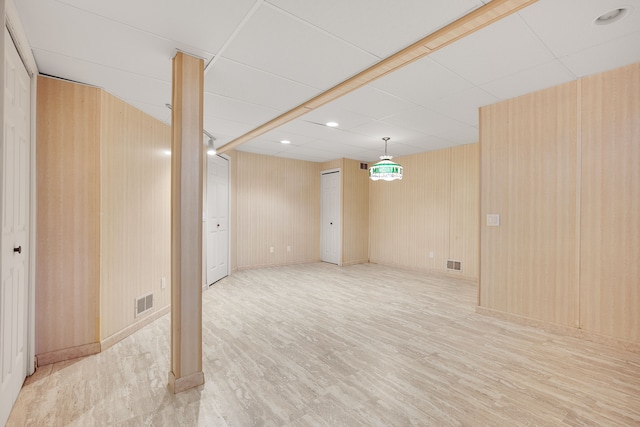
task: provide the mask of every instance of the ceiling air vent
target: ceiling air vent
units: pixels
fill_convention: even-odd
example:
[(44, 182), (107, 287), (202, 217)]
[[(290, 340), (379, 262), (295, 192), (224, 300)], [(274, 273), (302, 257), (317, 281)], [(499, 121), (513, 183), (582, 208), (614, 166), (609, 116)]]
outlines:
[(361, 161), (360, 165), (360, 169), (363, 170), (368, 170), (368, 163), (362, 163)]
[(461, 271), (461, 263), (460, 261), (452, 260), (447, 260), (447, 270), (457, 271)]
[(153, 308), (153, 292), (144, 296), (135, 299), (135, 318), (150, 310)]

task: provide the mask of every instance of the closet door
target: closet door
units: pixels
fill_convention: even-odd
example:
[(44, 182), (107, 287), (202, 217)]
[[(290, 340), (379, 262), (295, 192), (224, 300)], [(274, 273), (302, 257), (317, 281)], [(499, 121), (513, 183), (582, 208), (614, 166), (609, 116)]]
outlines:
[(340, 265), (341, 263), (341, 195), (341, 175), (340, 170), (332, 170), (321, 172), (321, 257), (322, 261)]
[(16, 50), (11, 37), (5, 27), (4, 136), (0, 153), (0, 159), (2, 166), (0, 189), (0, 208), (2, 215), (0, 235), (1, 248), (0, 269), (0, 397), (0, 425), (4, 425), (21, 388), (27, 373), (28, 301), (28, 267), (31, 250), (29, 246), (30, 133), (30, 78)]
[(228, 275), (229, 241), (229, 161), (221, 156), (208, 156), (207, 171), (207, 195), (206, 199), (207, 207), (207, 245), (206, 249), (207, 265), (207, 285), (210, 285)]

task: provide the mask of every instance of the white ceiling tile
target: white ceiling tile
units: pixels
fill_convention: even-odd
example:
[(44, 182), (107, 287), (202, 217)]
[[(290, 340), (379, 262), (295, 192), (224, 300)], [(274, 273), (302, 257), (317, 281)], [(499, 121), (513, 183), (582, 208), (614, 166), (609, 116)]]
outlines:
[(430, 55), (431, 58), (474, 84), (481, 85), (532, 67), (539, 64), (551, 61), (554, 57), (531, 30), (518, 14), (514, 14), (480, 30)]
[(275, 156), (282, 152), (286, 150), (287, 147), (279, 143), (275, 143), (271, 141), (267, 141), (260, 139), (255, 139), (236, 147), (237, 150), (259, 154)]
[(325, 0), (320, 2), (311, 0), (269, 0), (269, 2), (332, 34), (382, 58), (386, 57), (419, 40), (481, 5), (482, 1), (472, 0), (433, 0), (429, 1), (419, 0), (398, 0), (391, 2), (384, 0)]
[(412, 129), (428, 135), (438, 135), (451, 129), (467, 125), (436, 112), (422, 107), (415, 107), (414, 109), (400, 113), (396, 115), (386, 118), (383, 122), (393, 124), (397, 126)]
[(302, 147), (292, 147), (278, 154), (279, 157), (302, 160), (310, 161), (315, 162), (324, 162), (333, 160), (341, 158), (341, 156), (327, 151), (319, 150), (309, 147), (304, 146)]
[(301, 104), (319, 93), (317, 89), (247, 66), (221, 57), (208, 71), (205, 77), (205, 92), (231, 97), (251, 103), (281, 110), (287, 110)]
[(331, 103), (314, 110), (302, 116), (297, 120), (307, 122), (317, 125), (324, 125), (329, 122), (337, 122), (339, 125), (337, 130), (348, 130), (373, 120), (360, 114), (344, 110), (336, 107), (339, 104)]
[(226, 135), (230, 136), (230, 140), (242, 135), (250, 131), (256, 127), (249, 124), (215, 117), (205, 116), (204, 119), (204, 129), (215, 136), (218, 141), (221, 141), (221, 136)]
[(249, 124), (256, 127), (281, 114), (283, 111), (276, 110), (249, 103), (231, 98), (219, 96), (220, 95), (205, 94), (205, 98), (204, 116), (207, 118), (218, 118), (228, 120), (234, 120)]
[(375, 81), (370, 85), (374, 87), (419, 105), (426, 105), (431, 101), (460, 92), (473, 86), (470, 82), (427, 57), (406, 66)]
[(330, 105), (337, 109), (357, 113), (362, 116), (377, 120), (382, 119), (386, 117), (415, 107), (415, 105), (396, 96), (386, 93), (371, 86), (365, 86), (332, 102)]
[(473, 87), (462, 92), (433, 102), (428, 102), (428, 107), (433, 110), (445, 115), (448, 117), (471, 126), (478, 126), (478, 108), (487, 105), (498, 102), (500, 99), (478, 87)]
[[(622, 37), (636, 31), (640, 28), (640, 0), (541, 0), (519, 12), (520, 15), (537, 35), (557, 57), (561, 57), (576, 53), (590, 47)], [(604, 13), (625, 6), (631, 8), (631, 13), (623, 19), (609, 25), (595, 25), (594, 20)], [(636, 46), (636, 51), (640, 49)]]
[[(458, 17), (487, 0), (378, 0), (326, 1), (298, 0), (198, 0), (186, 2), (159, 0), (138, 2), (85, 0), (20, 0), (15, 3), (41, 73), (98, 86), (167, 124), (172, 114), (165, 106), (171, 99), (171, 59), (177, 48), (210, 59), (214, 49), (217, 56), (206, 71), (204, 128), (216, 136), (218, 147), (254, 129), (261, 124), (327, 89)], [(624, 0), (623, 5), (633, 7), (633, 13), (611, 26), (597, 28), (590, 23), (600, 13), (620, 5), (611, 0), (541, 0), (517, 13), (291, 122), (269, 132), (239, 147), (263, 154), (319, 161), (344, 157), (373, 161), (385, 150), (381, 137), (390, 136), (389, 153), (398, 156), (478, 141), (477, 107), (565, 82), (578, 77), (640, 61), (640, 0)], [(319, 124), (332, 119), (341, 125), (335, 130)], [(284, 138), (293, 141), (288, 147), (278, 143)]]
[(404, 144), (413, 148), (413, 153), (423, 152), (437, 150), (451, 147), (457, 145), (448, 140), (438, 137), (432, 135), (428, 135), (417, 141), (411, 141), (407, 144)]
[[(299, 119), (290, 122), (280, 127), (279, 130), (289, 132), (294, 135), (303, 135), (315, 140), (334, 141), (343, 142), (356, 140), (362, 138), (362, 136), (345, 130), (340, 127), (336, 128), (329, 127), (304, 120)], [(293, 141), (291, 138), (286, 138)]]
[[(218, 51), (252, 7), (256, 0), (236, 0), (232, 1), (220, 0), (195, 1), (179, 2), (171, 0), (136, 1), (124, 0), (57, 0), (75, 8), (86, 11), (155, 35), (171, 40), (179, 41), (185, 45), (213, 53)], [(216, 18), (224, 15), (224, 19)]]
[(513, 98), (524, 94), (533, 92), (574, 80), (578, 77), (568, 70), (560, 61), (555, 60), (525, 70), (509, 76), (493, 81), (481, 86), (484, 90), (503, 100)]
[(327, 151), (333, 153), (338, 157), (342, 157), (355, 154), (363, 149), (357, 146), (341, 142), (327, 141), (318, 140), (305, 144), (301, 147), (310, 148), (322, 151)]
[(573, 73), (579, 77), (590, 75), (626, 65), (640, 61), (640, 31), (628, 35), (584, 50), (560, 59), (563, 64)]
[(373, 148), (377, 147), (384, 148), (383, 137), (390, 137), (390, 143), (403, 143), (407, 144), (424, 139), (426, 135), (416, 130), (400, 126), (384, 121), (374, 121), (353, 129), (352, 131), (365, 136), (368, 140), (371, 147)]
[[(20, 2), (24, 14), (29, 17), (25, 29), (32, 48), (42, 51), (54, 52), (69, 58), (74, 58), (169, 82), (171, 81), (172, 66), (171, 61), (177, 47), (176, 43), (90, 13), (51, 0), (31, 1)], [(212, 57), (205, 52), (199, 51), (193, 53), (205, 58)], [(74, 25), (58, 25), (58, 22), (73, 22)], [(83, 81), (91, 82), (92, 76), (88, 75)], [(47, 69), (40, 69), (42, 73), (51, 74)], [(60, 66), (65, 67), (64, 61)]]
[(260, 136), (252, 141), (266, 141), (275, 143), (279, 143), (283, 140), (287, 140), (291, 142), (292, 145), (302, 145), (315, 140), (315, 137), (301, 133), (296, 133), (289, 127), (285, 124)]
[(451, 146), (468, 144), (475, 143), (479, 141), (479, 134), (478, 127), (468, 126), (459, 126), (461, 127), (452, 128), (445, 131), (435, 133), (435, 136), (451, 142)]
[(346, 43), (267, 4), (263, 4), (257, 11), (225, 51), (223, 56), (236, 61), (318, 89), (327, 89), (375, 63), (379, 59)]

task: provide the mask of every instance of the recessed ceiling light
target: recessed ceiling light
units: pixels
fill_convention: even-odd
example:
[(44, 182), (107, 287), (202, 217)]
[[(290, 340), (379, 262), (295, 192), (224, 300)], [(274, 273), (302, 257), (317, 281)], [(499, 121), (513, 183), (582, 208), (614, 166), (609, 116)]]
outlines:
[(629, 8), (617, 8), (604, 13), (599, 16), (594, 20), (594, 24), (599, 26), (608, 25), (618, 21), (627, 16), (629, 12)]
[(285, 144), (289, 144), (292, 142), (288, 140), (281, 140), (280, 143)]
[(332, 122), (328, 122), (327, 121), (326, 126), (331, 127), (336, 127), (340, 125), (336, 122), (330, 121)]

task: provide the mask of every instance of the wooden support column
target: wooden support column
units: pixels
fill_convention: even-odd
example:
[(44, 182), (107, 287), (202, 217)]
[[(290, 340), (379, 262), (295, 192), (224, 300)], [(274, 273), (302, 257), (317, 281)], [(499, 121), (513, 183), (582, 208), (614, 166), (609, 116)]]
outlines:
[(202, 370), (202, 277), (203, 147), (202, 142), (203, 120), (203, 89), (204, 67), (203, 60), (178, 52), (173, 60), (172, 113), (172, 168), (171, 187), (172, 195), (171, 208), (172, 212), (171, 247), (171, 290), (171, 370), (169, 374), (169, 388), (176, 393), (204, 384), (204, 374)]

